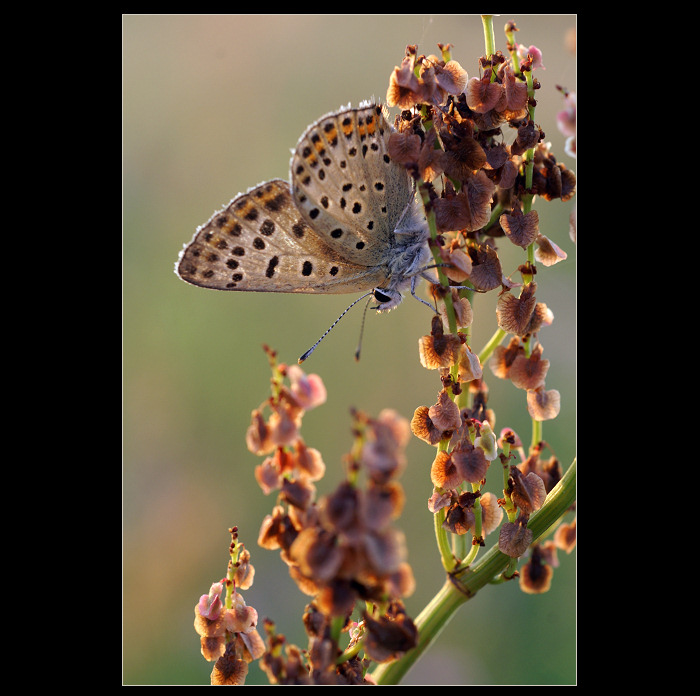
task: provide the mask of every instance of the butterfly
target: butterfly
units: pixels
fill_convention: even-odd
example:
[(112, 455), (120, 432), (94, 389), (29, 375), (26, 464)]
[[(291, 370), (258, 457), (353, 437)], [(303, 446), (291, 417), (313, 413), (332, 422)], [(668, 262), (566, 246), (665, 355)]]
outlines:
[(393, 131), (380, 105), (365, 101), (357, 108), (347, 107), (327, 114), (309, 126), (299, 139), (290, 161), (290, 182), (275, 178), (240, 194), (196, 230), (193, 240), (181, 250), (175, 272), (184, 281), (205, 288), (233, 291), (336, 294), (365, 293), (356, 302), (371, 295), (376, 301), (378, 311), (388, 311), (399, 305), (407, 288), (415, 296), (416, 282), (425, 274), (430, 257), (428, 227), (411, 178), (405, 167), (392, 161), (388, 153), (388, 140)]

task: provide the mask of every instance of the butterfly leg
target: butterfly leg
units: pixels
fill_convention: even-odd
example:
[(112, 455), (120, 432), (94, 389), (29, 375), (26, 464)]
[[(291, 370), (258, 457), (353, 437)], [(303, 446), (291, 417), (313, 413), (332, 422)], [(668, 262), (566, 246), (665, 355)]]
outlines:
[(411, 288), (410, 290), (413, 297), (430, 308), (433, 312), (437, 313), (436, 307), (435, 307), (426, 301), (416, 295), (415, 291), (418, 277), (417, 275), (411, 278)]

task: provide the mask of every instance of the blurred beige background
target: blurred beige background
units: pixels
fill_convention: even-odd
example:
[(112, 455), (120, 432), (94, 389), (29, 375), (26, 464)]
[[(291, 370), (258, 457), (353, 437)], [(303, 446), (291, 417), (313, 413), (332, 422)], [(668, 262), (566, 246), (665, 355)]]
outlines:
[[(371, 97), (384, 98), (391, 70), (401, 62), (406, 44), (418, 43), (420, 52), (437, 54), (437, 42), (453, 43), (453, 56), (473, 76), (485, 43), (479, 15), (125, 15), (123, 21), (123, 682), (127, 684), (208, 684), (211, 665), (201, 657), (193, 623), (195, 602), (226, 571), (229, 526), (238, 525), (258, 574), (245, 599), (264, 617), (271, 617), (290, 641), (307, 646), (299, 616), (308, 599), (297, 591), (276, 553), (256, 547), (259, 524), (275, 502), (256, 487), (252, 470), (259, 460), (245, 449), (244, 437), (250, 413), (269, 394), (269, 369), (260, 345), (267, 343), (279, 351), (281, 360), (294, 363), (352, 300), (350, 296), (320, 297), (224, 293), (189, 287), (172, 273), (178, 253), (201, 223), (239, 192), (272, 177), (288, 178), (289, 152), (306, 126), (330, 110)], [(514, 583), (486, 588), (465, 606), (404, 683), (513, 684), (569, 684), (575, 682), (575, 556), (561, 556), (549, 594), (525, 596)], [(319, 493), (335, 488), (342, 475), (341, 459), (350, 444), (348, 409), (356, 407), (375, 414), (387, 406), (410, 418), (416, 406), (432, 404), (440, 387), (437, 375), (419, 367), (417, 341), (430, 327), (430, 311), (410, 297), (390, 315), (367, 314), (362, 361), (353, 362), (362, 310), (349, 313), (304, 366), (322, 376), (329, 393), (327, 405), (306, 415), (303, 432), (307, 444), (321, 450), (328, 469)], [(536, 201), (543, 231), (569, 254), (568, 262), (540, 271), (538, 298), (552, 309), (556, 322), (541, 335), (551, 365), (546, 384), (562, 393), (561, 417), (544, 426), (544, 436), (566, 468), (575, 449), (575, 248), (567, 233), (571, 203)], [(504, 15), (495, 19), (498, 48), (506, 50), (502, 27), (509, 18), (517, 21), (519, 42), (541, 48), (546, 69), (540, 72), (537, 119), (560, 160), (575, 170), (554, 120), (562, 100), (554, 85), (576, 89), (576, 59), (566, 40), (575, 27), (575, 15)], [(409, 465), (402, 478), (408, 499), (401, 522), (419, 589), (406, 603), (414, 617), (444, 582), (427, 504), (433, 449), (414, 439), (409, 448)], [(486, 373), (498, 429), (509, 425), (529, 441), (530, 427), (522, 392)], [(494, 297), (477, 297), (473, 345), (477, 351), (495, 330)], [(486, 488), (498, 492), (500, 471), (491, 475)], [(254, 665), (248, 683), (267, 683)], [(520, 262), (514, 255), (509, 272)]]

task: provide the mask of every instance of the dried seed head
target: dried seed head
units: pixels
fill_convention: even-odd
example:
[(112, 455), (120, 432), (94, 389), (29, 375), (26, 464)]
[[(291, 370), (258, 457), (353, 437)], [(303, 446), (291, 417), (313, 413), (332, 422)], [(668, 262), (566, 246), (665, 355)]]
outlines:
[(373, 660), (380, 663), (394, 659), (416, 646), (418, 637), (418, 630), (413, 622), (402, 609), (396, 609), (392, 612), (376, 620), (365, 612), (364, 617), (364, 623), (366, 632), (365, 649), (369, 657)]
[(210, 662), (218, 659), (224, 654), (226, 647), (226, 642), (224, 636), (212, 637), (206, 637), (202, 636), (200, 639), (200, 650), (203, 657)]
[(481, 494), (480, 501), (482, 512), (482, 531), (484, 535), (489, 534), (499, 527), (503, 515), (503, 511), (498, 502), (497, 498), (491, 491)]
[(456, 283), (460, 283), (467, 279), (471, 273), (472, 269), (472, 262), (469, 256), (463, 249), (456, 245), (459, 241), (455, 240), (455, 243), (440, 248), (440, 254), (444, 263), (449, 264), (445, 269), (445, 273), (450, 280)]
[(567, 258), (567, 254), (559, 247), (547, 237), (539, 233), (535, 240), (537, 247), (535, 251), (535, 259), (540, 263), (546, 267), (551, 266)]
[(522, 337), (528, 333), (530, 321), (536, 305), (535, 290), (536, 292), (536, 283), (529, 283), (523, 287), (520, 297), (516, 297), (509, 292), (505, 292), (499, 297), (496, 310), (499, 327), (505, 331)]
[(282, 484), (282, 476), (277, 465), (273, 457), (267, 457), (261, 464), (255, 467), (254, 474), (256, 481), (266, 496), (273, 491), (279, 489)]
[(489, 466), (489, 462), (486, 458), (484, 450), (479, 447), (475, 447), (467, 440), (463, 440), (455, 449), (452, 453), (452, 460), (462, 480), (472, 483), (477, 483), (482, 480), (485, 476)]
[(385, 529), (390, 522), (400, 516), (405, 502), (405, 494), (402, 486), (394, 480), (383, 485), (371, 484), (366, 491), (365, 495), (364, 516), (364, 525), (369, 529), (380, 530)]
[(235, 576), (234, 578), (236, 587), (243, 590), (248, 589), (252, 586), (254, 580), (255, 570), (254, 566), (250, 563), (250, 552), (244, 548), (240, 551), (235, 568)]
[(468, 80), (466, 91), (467, 104), (469, 108), (478, 113), (483, 114), (496, 108), (503, 95), (503, 89), (502, 85), (490, 80), (490, 72), (488, 72), (481, 78), (474, 77)]
[(516, 387), (527, 390), (544, 386), (546, 375), (550, 364), (548, 360), (541, 358), (543, 350), (540, 343), (532, 351), (530, 357), (526, 357), (523, 353), (518, 355), (513, 362), (508, 373), (509, 378)]
[(402, 109), (411, 109), (415, 104), (425, 101), (423, 94), (423, 87), (420, 80), (415, 74), (414, 70), (415, 64), (415, 54), (410, 54), (405, 56), (400, 67), (395, 67), (391, 74), (389, 86), (387, 90), (386, 102), (389, 107), (397, 106)]
[(318, 375), (314, 374), (307, 375), (298, 365), (294, 364), (287, 368), (287, 375), (290, 380), (290, 390), (292, 395), (301, 408), (308, 411), (324, 403), (327, 398), (327, 392), (322, 380)]
[(489, 361), (489, 366), (495, 376), (505, 379), (509, 377), (509, 371), (512, 364), (519, 355), (524, 355), (525, 349), (520, 338), (514, 335), (511, 339), (507, 347), (498, 345)]
[(249, 633), (256, 629), (258, 618), (258, 612), (252, 607), (247, 606), (240, 592), (234, 591), (232, 607), (226, 610), (224, 617), (226, 630), (232, 633)]
[(241, 657), (248, 663), (259, 659), (265, 653), (265, 644), (257, 629), (246, 633), (241, 633), (236, 635), (236, 640), (241, 642), (243, 646), (241, 652)]
[(543, 480), (536, 473), (532, 472), (525, 475), (515, 466), (511, 466), (509, 483), (512, 487), (511, 496), (514, 504), (518, 506), (523, 513), (527, 515), (539, 509), (544, 503), (546, 496), (546, 492)]
[(411, 431), (415, 436), (431, 445), (436, 445), (442, 438), (443, 432), (435, 426), (429, 416), (429, 409), (425, 405), (417, 408), (411, 421)]
[(515, 155), (522, 155), (528, 150), (536, 147), (543, 135), (540, 129), (531, 121), (529, 120), (518, 127), (516, 139), (511, 146), (511, 152)]
[[(491, 200), (495, 190), (495, 184), (491, 181), (483, 170), (479, 169), (476, 173), (463, 180), (463, 185), (458, 193), (435, 200), (434, 205), (438, 232), (447, 232), (457, 230), (475, 231), (484, 227), (489, 220), (491, 212)], [(460, 176), (465, 177), (464, 172)], [(485, 163), (485, 154), (483, 158)]]
[(505, 94), (505, 109), (507, 121), (513, 120), (524, 117), (527, 113), (528, 99), (528, 93), (527, 84), (516, 76), (510, 64), (505, 64), (505, 69), (501, 72), (502, 76)]
[(451, 60), (443, 64), (435, 59), (432, 62), (436, 81), (438, 86), (450, 94), (459, 94), (464, 91), (468, 80), (468, 74), (457, 61)]
[(296, 466), (300, 476), (309, 480), (314, 481), (322, 479), (325, 473), (326, 468), (320, 452), (316, 449), (307, 447), (301, 438), (295, 442)]
[(495, 249), (487, 245), (480, 245), (476, 247), (469, 247), (469, 253), (472, 260), (472, 272), (470, 276), (470, 280), (477, 289), (482, 291), (486, 291), (494, 289), (500, 286), (503, 280), (502, 270), (499, 258)]
[(290, 547), (289, 556), (297, 565), (303, 575), (318, 582), (326, 582), (334, 578), (343, 560), (343, 554), (337, 543), (335, 535), (318, 528), (307, 528), (300, 532)]
[(387, 146), (387, 151), (393, 162), (409, 166), (414, 166), (418, 163), (421, 153), (421, 139), (418, 134), (408, 131), (404, 132), (392, 133), (389, 138)]
[(315, 497), (316, 490), (311, 481), (301, 478), (292, 479), (284, 477), (280, 491), (280, 498), (296, 508), (304, 510), (308, 508), (312, 503)]
[(434, 315), (431, 321), (431, 334), (419, 338), (419, 356), (421, 364), (427, 369), (436, 369), (450, 367), (458, 361), (461, 342), (458, 336), (444, 333), (444, 327), (440, 315)]
[(431, 129), (425, 136), (422, 143), (418, 159), (418, 169), (420, 174), (424, 181), (429, 183), (433, 181), (444, 172), (446, 159), (446, 154), (442, 148), (436, 148), (437, 136), (434, 129)]
[(235, 641), (231, 641), (227, 646), (224, 654), (217, 660), (210, 677), (211, 685), (244, 685), (248, 670), (248, 663), (242, 660), (237, 657), (236, 645)]
[(475, 515), (471, 504), (463, 505), (458, 501), (449, 508), (442, 526), (449, 531), (458, 535), (463, 535), (475, 526)]
[(246, 443), (249, 450), (260, 457), (273, 451), (275, 446), (270, 437), (270, 430), (262, 415), (262, 413), (258, 408), (252, 411), (251, 419), (251, 423), (246, 433)]
[(539, 546), (534, 544), (530, 559), (522, 566), (519, 577), (519, 585), (521, 590), (529, 594), (540, 594), (546, 592), (550, 589), (553, 574), (553, 570), (551, 566), (545, 563)]
[(459, 367), (459, 377), (462, 382), (469, 382), (482, 379), (483, 374), (483, 370), (477, 354), (473, 353), (467, 344), (463, 344), (460, 354)]
[(462, 422), (461, 416), (459, 408), (450, 397), (444, 388), (439, 394), (437, 402), (428, 409), (428, 416), (435, 427), (443, 432), (457, 429), (461, 426)]
[(541, 387), (534, 390), (528, 390), (527, 395), (527, 406), (530, 416), (537, 421), (551, 420), (558, 416), (560, 409), (560, 393), (556, 390), (550, 390), (546, 391)]
[(554, 535), (554, 541), (557, 547), (569, 554), (575, 548), (576, 542), (576, 518), (569, 524), (560, 524)]
[(367, 439), (362, 448), (362, 461), (370, 478), (378, 483), (383, 483), (400, 475), (406, 463), (404, 449), (410, 437), (410, 427), (408, 421), (391, 409), (384, 409), (375, 420), (370, 418), (366, 432)]
[(455, 465), (450, 454), (445, 451), (438, 451), (432, 464), (430, 473), (431, 481), (436, 488), (445, 489), (453, 489), (458, 487), (462, 482), (463, 478), (461, 473)]
[(405, 536), (399, 529), (392, 527), (380, 532), (368, 530), (363, 537), (363, 549), (371, 570), (380, 576), (385, 576), (396, 572), (405, 560), (407, 555)]
[(334, 492), (324, 497), (320, 503), (320, 513), (323, 524), (337, 533), (343, 533), (349, 536), (354, 533), (361, 534), (362, 526), (360, 503), (360, 491), (354, 486), (348, 482), (341, 482)]
[(195, 605), (195, 615), (194, 626), (197, 633), (202, 637), (211, 638), (220, 637), (225, 635), (226, 628), (223, 611), (220, 612), (216, 619), (208, 619), (200, 613), (200, 605)]
[(281, 403), (273, 406), (273, 411), (269, 418), (270, 440), (277, 446), (283, 447), (292, 444), (299, 436), (299, 426), (292, 409)]
[(386, 579), (390, 596), (395, 597), (408, 597), (412, 595), (415, 590), (416, 584), (412, 569), (408, 563), (403, 562), (395, 572), (389, 575)]
[(498, 546), (500, 551), (508, 556), (516, 558), (524, 554), (532, 541), (533, 535), (532, 531), (527, 526), (527, 519), (520, 518), (514, 522), (507, 522), (502, 525), (500, 529)]
[(539, 220), (537, 210), (532, 210), (525, 214), (522, 213), (519, 203), (514, 205), (510, 214), (504, 214), (500, 216), (499, 220), (501, 227), (510, 241), (514, 244), (523, 248), (527, 248), (537, 237), (539, 233)]

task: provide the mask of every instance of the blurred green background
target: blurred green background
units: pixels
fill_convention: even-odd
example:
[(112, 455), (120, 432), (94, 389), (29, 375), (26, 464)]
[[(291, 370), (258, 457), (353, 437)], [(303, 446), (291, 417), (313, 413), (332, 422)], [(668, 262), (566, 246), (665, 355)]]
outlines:
[[(202, 658), (193, 624), (195, 602), (225, 573), (230, 526), (237, 525), (258, 572), (244, 598), (293, 642), (307, 646), (299, 617), (308, 598), (299, 593), (276, 552), (262, 550), (255, 544), (261, 520), (275, 502), (254, 484), (253, 470), (260, 460), (246, 450), (244, 438), (250, 414), (269, 394), (269, 369), (260, 345), (276, 347), (282, 361), (294, 362), (354, 298), (349, 296), (321, 297), (223, 293), (188, 286), (172, 273), (178, 253), (200, 224), (238, 193), (271, 177), (288, 178), (290, 151), (307, 125), (328, 111), (372, 97), (383, 100), (391, 71), (402, 59), (406, 44), (417, 43), (421, 53), (438, 53), (437, 42), (453, 44), (453, 56), (473, 77), (485, 44), (479, 15), (123, 15), (123, 683), (128, 684), (208, 684), (212, 665)], [(570, 684), (575, 682), (575, 555), (562, 555), (549, 594), (529, 597), (514, 583), (486, 588), (460, 611), (404, 683), (463, 684)], [(327, 405), (306, 415), (302, 432), (308, 445), (321, 449), (328, 469), (318, 493), (330, 491), (342, 477), (341, 461), (351, 442), (349, 410), (353, 406), (374, 414), (388, 406), (410, 418), (418, 405), (432, 405), (440, 387), (438, 375), (419, 366), (417, 340), (430, 329), (430, 311), (409, 297), (395, 313), (367, 316), (362, 361), (352, 360), (362, 319), (359, 308), (346, 316), (304, 366), (323, 377), (329, 393)], [(536, 201), (543, 231), (569, 254), (568, 262), (540, 271), (538, 298), (552, 309), (556, 321), (540, 335), (551, 363), (546, 386), (562, 392), (561, 415), (544, 426), (544, 436), (566, 468), (575, 454), (575, 248), (569, 237), (568, 217), (574, 203)], [(570, 45), (576, 15), (504, 15), (495, 18), (497, 46), (506, 51), (502, 28), (510, 18), (519, 26), (518, 41), (541, 48), (546, 69), (539, 72), (537, 119), (559, 160), (575, 170), (554, 119), (563, 102), (555, 84), (576, 90), (576, 56)], [(408, 499), (401, 519), (418, 588), (406, 605), (414, 617), (444, 582), (426, 501), (431, 493), (429, 470), (434, 450), (413, 437), (402, 482)], [(529, 442), (530, 428), (524, 393), (486, 373), (492, 406), (497, 414), (497, 430), (510, 425)], [(473, 345), (478, 351), (495, 330), (494, 294), (476, 299)], [(490, 475), (486, 488), (499, 493), (500, 471)], [(267, 683), (254, 664), (247, 683)], [(511, 273), (522, 258), (506, 255), (505, 270)]]

